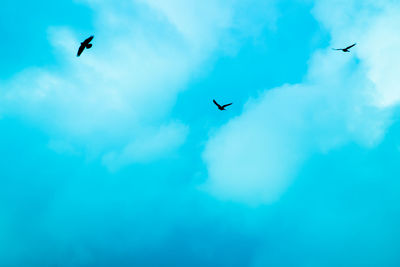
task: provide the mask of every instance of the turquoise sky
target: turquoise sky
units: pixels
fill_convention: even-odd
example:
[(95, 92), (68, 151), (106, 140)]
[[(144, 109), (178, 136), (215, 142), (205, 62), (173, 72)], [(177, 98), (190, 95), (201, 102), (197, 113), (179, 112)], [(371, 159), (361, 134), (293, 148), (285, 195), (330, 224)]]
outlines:
[[(323, 0), (250, 0), (246, 1), (226, 0), (133, 0), (19, 1), (3, 0), (0, 5), (0, 206), (0, 266), (246, 266), (253, 267), (276, 266), (400, 266), (400, 260), (400, 170), (399, 71), (400, 53), (400, 5), (397, 1)], [(76, 57), (80, 42), (94, 34), (93, 48)], [(225, 111), (219, 111), (213, 103), (213, 98), (222, 103), (234, 103)], [(331, 50), (357, 42), (349, 54)]]

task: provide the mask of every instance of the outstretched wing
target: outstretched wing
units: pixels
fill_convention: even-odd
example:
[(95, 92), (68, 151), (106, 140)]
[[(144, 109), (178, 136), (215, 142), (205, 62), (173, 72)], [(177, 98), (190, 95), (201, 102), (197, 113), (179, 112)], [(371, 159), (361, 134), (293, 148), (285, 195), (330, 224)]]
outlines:
[(83, 51), (85, 47), (85, 45), (81, 44), (79, 48), (77, 53), (77, 57), (79, 57)]
[(94, 36), (91, 36), (85, 40), (84, 43), (88, 44), (89, 43), (93, 40)]
[(356, 44), (355, 42), (354, 44), (345, 48), (346, 50), (351, 48), (355, 46)]
[(213, 98), (213, 103), (219, 107), (217, 108), (221, 108), (221, 107)]
[(224, 108), (233, 104), (234, 103), (228, 103), (230, 104), (226, 104), (221, 107)]
[(332, 50), (344, 50), (342, 49), (338, 49), (332, 48)]

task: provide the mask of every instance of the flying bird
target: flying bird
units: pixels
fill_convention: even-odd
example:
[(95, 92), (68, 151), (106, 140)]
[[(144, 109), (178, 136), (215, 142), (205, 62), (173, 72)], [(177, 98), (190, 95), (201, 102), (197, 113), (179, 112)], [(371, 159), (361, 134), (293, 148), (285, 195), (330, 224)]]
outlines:
[(348, 49), (350, 49), (356, 45), (356, 43), (354, 43), (354, 44), (347, 47), (346, 48), (336, 49), (333, 48), (333, 50), (339, 50), (345, 52), (350, 52), (350, 50)]
[(225, 107), (232, 105), (233, 103), (226, 104), (221, 106), (222, 105), (219, 105), (213, 98), (213, 103), (217, 106), (219, 110), (225, 110)]
[(77, 57), (79, 57), (81, 55), (85, 48), (88, 49), (90, 49), (92, 46), (93, 45), (89, 43), (93, 40), (94, 36), (90, 36), (90, 37), (83, 41), (80, 46), (77, 53)]

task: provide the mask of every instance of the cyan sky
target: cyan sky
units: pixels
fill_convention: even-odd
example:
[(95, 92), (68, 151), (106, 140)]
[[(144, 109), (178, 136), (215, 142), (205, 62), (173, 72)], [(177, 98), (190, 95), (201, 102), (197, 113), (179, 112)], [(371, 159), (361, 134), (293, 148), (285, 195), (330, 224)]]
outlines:
[[(396, 1), (300, 1), (278, 0), (270, 1), (168, 0), (161, 2), (153, 0), (121, 1), (96, 0), (19, 2), (5, 0), (0, 5), (0, 149), (0, 266), (305, 266), (400, 266), (400, 210), (398, 206), (400, 189), (400, 127), (398, 105), (400, 98), (398, 85), (400, 6)], [(94, 33), (93, 47), (79, 58), (75, 56), (79, 41)], [(332, 51), (331, 47), (340, 47), (354, 42), (359, 43), (350, 54)], [(233, 102), (227, 111), (219, 112), (212, 102), (213, 97), (222, 103)]]

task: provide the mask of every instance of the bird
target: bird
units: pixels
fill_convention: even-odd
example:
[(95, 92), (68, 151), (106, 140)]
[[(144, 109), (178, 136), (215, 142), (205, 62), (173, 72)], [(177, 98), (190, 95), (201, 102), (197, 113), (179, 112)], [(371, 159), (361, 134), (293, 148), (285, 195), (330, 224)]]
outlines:
[(90, 36), (90, 37), (83, 41), (80, 46), (77, 53), (77, 57), (79, 57), (81, 55), (85, 48), (90, 49), (92, 46), (93, 45), (89, 43), (93, 40), (94, 36)]
[(213, 98), (213, 102), (218, 108), (218, 109), (222, 111), (223, 110), (225, 110), (225, 107), (232, 105), (233, 103), (226, 104), (221, 106), (222, 105), (219, 105)]
[(356, 45), (356, 43), (354, 43), (354, 44), (349, 46), (345, 48), (339, 49), (334, 49), (333, 47), (333, 50), (339, 50), (345, 52), (350, 52), (350, 50), (348, 50)]

